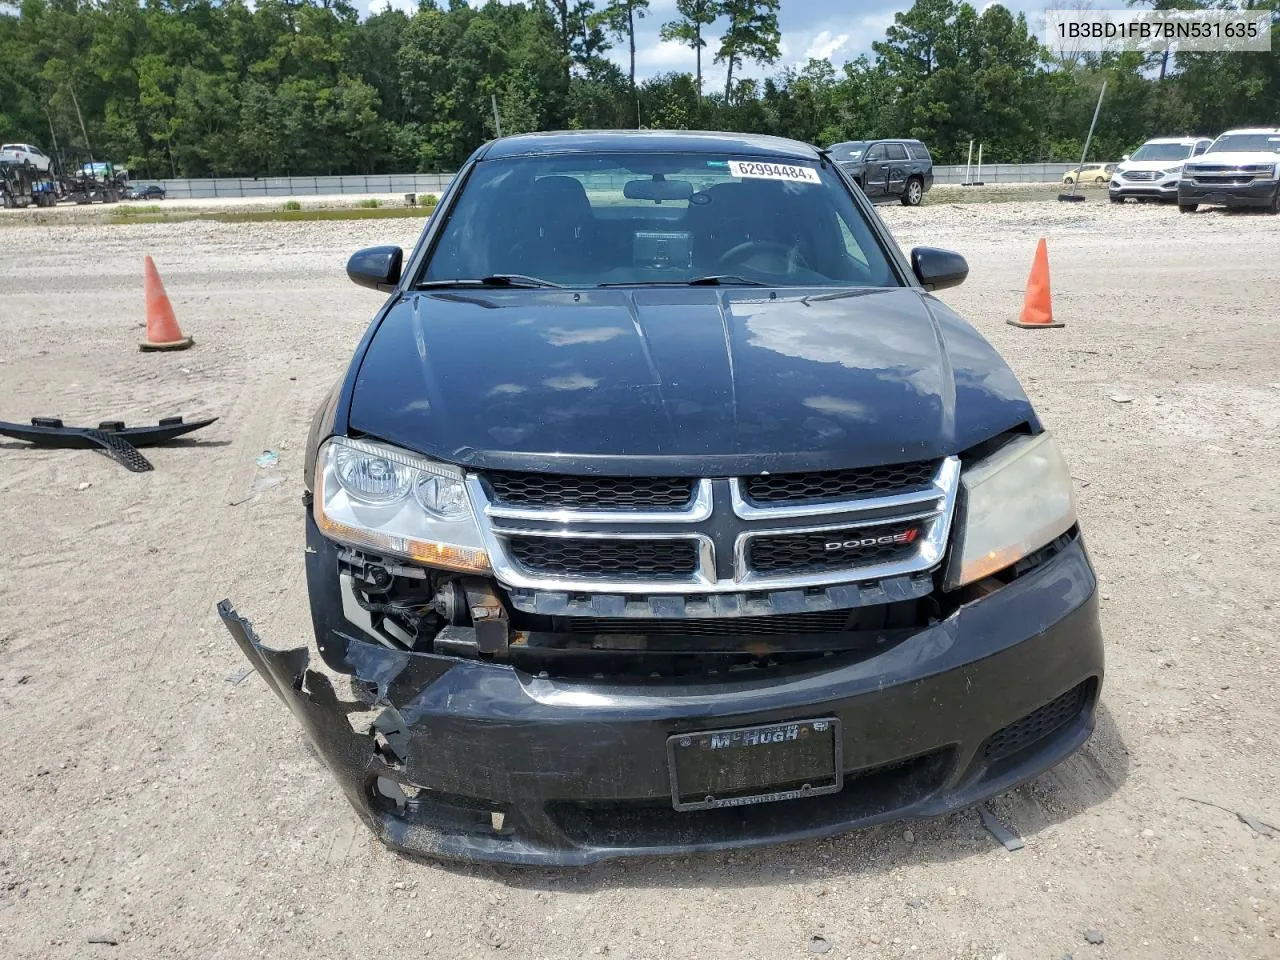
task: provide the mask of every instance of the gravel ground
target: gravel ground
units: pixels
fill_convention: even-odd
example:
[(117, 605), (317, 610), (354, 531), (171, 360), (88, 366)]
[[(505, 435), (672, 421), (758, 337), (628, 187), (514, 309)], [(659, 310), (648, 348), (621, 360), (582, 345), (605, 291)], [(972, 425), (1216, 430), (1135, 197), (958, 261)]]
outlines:
[[(342, 369), (379, 298), (345, 281), (344, 257), (360, 244), (412, 241), (417, 221), (101, 226), (76, 222), (0, 230), (0, 418), (60, 415), (69, 422), (209, 415), (222, 418), (185, 446), (150, 450), (155, 473), (131, 475), (95, 452), (41, 451), (0, 440), (0, 752), (10, 770), (0, 783), (0, 956), (12, 958), (334, 958), (350, 956), (708, 958), (1061, 958), (1280, 958), (1280, 839), (1258, 835), (1229, 810), (1280, 826), (1280, 721), (1275, 710), (1280, 436), (1280, 275), (1274, 217), (1032, 202), (882, 210), (901, 242), (953, 246), (970, 258), (970, 281), (944, 296), (1001, 349), (1069, 453), (1089, 548), (1099, 570), (1109, 669), (1097, 732), (1087, 748), (1053, 772), (991, 805), (1028, 845), (1012, 854), (991, 839), (974, 812), (743, 854), (610, 864), (565, 873), (445, 866), (398, 857), (374, 842), (304, 743), (294, 721), (242, 659), (214, 615), (214, 602), (229, 595), (271, 643), (290, 644), (308, 633), (298, 502), (305, 429), (317, 400)], [(142, 254), (153, 254), (194, 350), (176, 354), (139, 354)], [(1020, 331), (1003, 322), (1017, 313), (1036, 238), (1048, 237), (1059, 331)], [(264, 448), (279, 452), (278, 467), (254, 465)]]

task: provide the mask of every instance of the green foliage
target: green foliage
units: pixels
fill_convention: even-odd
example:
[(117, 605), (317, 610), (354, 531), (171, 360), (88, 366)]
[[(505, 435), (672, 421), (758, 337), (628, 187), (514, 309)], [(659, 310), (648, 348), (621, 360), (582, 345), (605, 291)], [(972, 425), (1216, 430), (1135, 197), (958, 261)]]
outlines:
[(370, 208), (368, 209), (378, 208), (382, 206), (381, 200), (377, 198), (361, 198), (356, 204), (357, 207), (362, 208)]
[[(897, 15), (871, 54), (838, 66), (822, 59), (743, 80), (744, 67), (775, 64), (780, 57), (779, 0), (676, 0), (676, 17), (663, 25), (662, 35), (689, 48), (688, 70), (640, 81), (604, 57), (614, 41), (632, 54), (635, 21), (645, 15), (649, 0), (490, 0), (477, 8), (459, 0), (423, 0), (412, 15), (388, 9), (360, 20), (350, 0), (92, 0), (0, 0), (0, 140), (39, 143), (69, 170), (92, 158), (124, 162), (138, 178), (451, 171), (496, 132), (495, 102), (504, 134), (543, 129), (629, 127), (714, 128), (774, 134), (825, 144), (844, 139), (903, 134), (924, 139), (939, 162), (963, 162), (970, 139), (982, 142), (989, 161), (1077, 160), (1099, 90), (1108, 82), (1092, 157), (1113, 160), (1152, 135), (1185, 133), (1214, 134), (1231, 125), (1275, 123), (1280, 107), (1280, 58), (1273, 54), (1184, 53), (1166, 57), (1047, 50), (1030, 33), (1024, 15), (959, 0), (919, 0)], [(723, 91), (700, 90), (704, 46), (728, 73)], [(1252, 7), (1275, 12), (1280, 0), (1253, 0)], [(1159, 3), (1210, 5), (1209, 0), (1155, 0)]]
[(291, 199), (286, 201), (282, 206), (282, 209), (286, 211), (295, 211), (303, 209), (300, 201)]
[(727, 64), (725, 103), (731, 102), (733, 90), (733, 76), (735, 71), (748, 61), (764, 65), (774, 64), (779, 57), (781, 36), (778, 24), (779, 0), (724, 0), (720, 11), (729, 18), (729, 25), (721, 39), (720, 46), (715, 56), (715, 62)]

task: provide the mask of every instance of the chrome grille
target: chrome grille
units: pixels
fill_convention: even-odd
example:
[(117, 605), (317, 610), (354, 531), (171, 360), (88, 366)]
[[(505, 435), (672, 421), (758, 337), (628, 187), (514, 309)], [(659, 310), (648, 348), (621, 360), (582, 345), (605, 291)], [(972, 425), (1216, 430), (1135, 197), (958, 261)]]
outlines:
[(843, 499), (924, 489), (929, 486), (940, 465), (940, 461), (921, 461), (909, 463), (843, 470), (806, 473), (767, 474), (745, 478), (741, 481), (746, 498), (756, 504), (793, 503)]
[(750, 540), (746, 556), (747, 564), (752, 571), (764, 574), (783, 572), (789, 573), (862, 567), (895, 561), (909, 556), (915, 552), (920, 529), (917, 525), (896, 523), (872, 527), (857, 527), (778, 535), (759, 535)]
[(1121, 174), (1122, 178), (1129, 181), (1153, 181), (1159, 178), (1160, 174), (1158, 171), (1136, 170), (1134, 171), (1126, 171)]
[[(792, 610), (813, 609), (809, 602), (836, 609), (920, 594), (915, 581), (940, 564), (949, 534), (960, 470), (958, 457), (942, 460), (806, 474), (782, 474), (759, 477), (676, 480), (688, 491), (681, 506), (627, 500), (639, 489), (661, 489), (646, 479), (601, 485), (600, 479), (550, 475), (535, 482), (520, 474), (519, 489), (535, 491), (533, 498), (515, 506), (496, 497), (508, 474), (471, 474), (466, 481), (497, 579), (529, 610), (575, 616), (634, 616), (637, 610), (626, 597), (636, 597), (651, 616), (680, 616), (672, 607), (698, 607), (697, 596), (716, 597), (738, 609), (753, 609), (764, 592)], [(608, 492), (590, 501), (584, 479)], [(910, 533), (905, 542), (875, 543), (876, 538)], [(569, 499), (553, 499), (547, 491), (572, 491)]]

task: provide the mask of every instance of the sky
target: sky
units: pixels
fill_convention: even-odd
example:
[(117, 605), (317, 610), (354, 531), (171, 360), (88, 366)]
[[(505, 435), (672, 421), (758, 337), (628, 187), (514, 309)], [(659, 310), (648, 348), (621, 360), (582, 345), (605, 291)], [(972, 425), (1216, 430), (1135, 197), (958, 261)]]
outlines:
[[(829, 58), (838, 69), (845, 62), (871, 50), (871, 42), (882, 39), (896, 12), (908, 9), (910, 2), (888, 3), (883, 0), (780, 0), (781, 60), (771, 68), (749, 67), (742, 72), (746, 76), (764, 76), (787, 66), (803, 65), (809, 58)], [(671, 71), (694, 72), (694, 50), (676, 43), (660, 41), (659, 32), (662, 23), (678, 18), (674, 0), (651, 0), (647, 15), (637, 26), (637, 79)], [(712, 62), (718, 36), (724, 25), (719, 22), (708, 29), (708, 47), (703, 50), (704, 87), (709, 90), (724, 86), (725, 68)], [(1015, 13), (1026, 12), (1034, 30), (1038, 30), (1034, 20), (1049, 4), (1044, 0), (1034, 5), (1023, 0), (1009, 0), (1003, 4)], [(364, 9), (380, 10), (389, 4), (412, 14), (417, 9), (417, 0), (356, 0)], [(627, 46), (616, 43), (609, 56), (624, 69), (627, 65)], [(983, 0), (973, 4), (980, 10), (989, 4)], [(478, 7), (483, 0), (467, 0)]]

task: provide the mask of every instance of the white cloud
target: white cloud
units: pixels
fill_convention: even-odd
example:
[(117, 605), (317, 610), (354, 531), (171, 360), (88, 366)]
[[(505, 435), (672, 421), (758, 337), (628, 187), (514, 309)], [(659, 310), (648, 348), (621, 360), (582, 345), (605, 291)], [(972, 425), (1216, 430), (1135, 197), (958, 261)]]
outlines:
[[(675, 41), (659, 41), (651, 45), (636, 48), (637, 78), (675, 70), (693, 73), (695, 63), (695, 57), (693, 49)], [(628, 64), (628, 53), (625, 48), (615, 48), (611, 53), (614, 59), (625, 70)], [(704, 49), (704, 70), (709, 57)]]
[(810, 59), (829, 59), (837, 52), (844, 48), (849, 38), (849, 33), (834, 34), (829, 30), (824, 29), (814, 37), (803, 55), (802, 59), (806, 61)]

